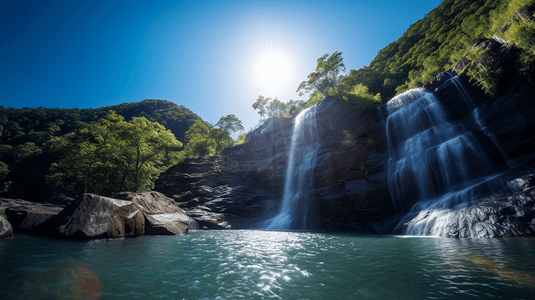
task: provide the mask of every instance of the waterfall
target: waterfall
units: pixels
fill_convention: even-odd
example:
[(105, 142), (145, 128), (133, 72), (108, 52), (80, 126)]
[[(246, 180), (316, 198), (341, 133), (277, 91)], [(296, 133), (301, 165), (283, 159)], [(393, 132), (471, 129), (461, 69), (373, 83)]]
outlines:
[(313, 170), (316, 165), (317, 154), (320, 150), (321, 146), (317, 140), (316, 125), (316, 106), (313, 106), (308, 109), (303, 111), (296, 117), (292, 135), (291, 145), (288, 160), (286, 172), (282, 203), (280, 211), (276, 216), (265, 223), (265, 227), (272, 230), (287, 229), (305, 229), (307, 226), (307, 217), (310, 201), (313, 197), (314, 179), (314, 174)]
[[(404, 234), (419, 235), (441, 235), (450, 212), (469, 205), (481, 195), (488, 192), (498, 193), (507, 187), (503, 184), (495, 182), (496, 175), (500, 170), (500, 165), (490, 158), (500, 152), (505, 155), (490, 132), (484, 127), (471, 100), (455, 77), (453, 83), (463, 101), (468, 101), (472, 113), (462, 121), (453, 122), (448, 119), (446, 111), (434, 93), (420, 89), (412, 90), (391, 99), (384, 107), (387, 113), (386, 124), (386, 132), (389, 155), (388, 168), (389, 186), (394, 207), (398, 215), (406, 215), (399, 224), (397, 230), (402, 230)], [(491, 141), (482, 145), (484, 139)], [(494, 143), (493, 147), (487, 146)]]

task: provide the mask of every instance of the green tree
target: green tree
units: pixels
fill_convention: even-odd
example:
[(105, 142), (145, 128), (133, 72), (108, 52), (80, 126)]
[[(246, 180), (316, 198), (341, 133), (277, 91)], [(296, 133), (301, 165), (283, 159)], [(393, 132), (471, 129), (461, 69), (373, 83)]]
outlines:
[(186, 145), (184, 149), (189, 157), (200, 157), (210, 155), (214, 155), (216, 152), (217, 144), (214, 139), (209, 136), (211, 129), (208, 124), (200, 120), (198, 120), (186, 131), (185, 136)]
[(171, 161), (169, 151), (178, 149), (182, 145), (171, 132), (158, 123), (148, 121), (145, 117), (134, 118), (129, 122), (124, 121), (123, 117), (110, 111), (107, 116), (92, 124), (76, 133), (72, 133), (51, 139), (48, 147), (54, 150), (62, 156), (59, 160), (51, 165), (47, 181), (65, 194), (73, 195), (85, 192), (91, 192), (103, 195), (109, 195), (121, 191), (135, 191), (152, 189), (154, 181), (160, 173), (168, 167)]
[(230, 136), (235, 133), (239, 131), (243, 131), (244, 129), (241, 120), (240, 120), (233, 114), (229, 114), (229, 115), (221, 117), (217, 123), (214, 125), (225, 132)]
[(264, 96), (260, 95), (256, 101), (254, 102), (252, 106), (254, 110), (257, 110), (261, 117), (261, 120), (264, 121), (264, 116), (266, 115), (267, 111), (267, 105), (271, 100), (271, 98), (265, 98)]
[(290, 116), (288, 117), (292, 117), (298, 114), (305, 108), (306, 108), (306, 102), (302, 100), (290, 100), (285, 104), (287, 113)]
[(307, 76), (308, 80), (301, 83), (296, 91), (301, 97), (305, 92), (312, 93), (318, 91), (325, 97), (330, 96), (330, 90), (334, 89), (336, 93), (340, 94), (336, 88), (337, 84), (342, 81), (344, 77), (338, 73), (346, 71), (342, 56), (342, 52), (335, 51), (332, 55), (326, 54), (317, 59), (317, 66), (315, 71)]

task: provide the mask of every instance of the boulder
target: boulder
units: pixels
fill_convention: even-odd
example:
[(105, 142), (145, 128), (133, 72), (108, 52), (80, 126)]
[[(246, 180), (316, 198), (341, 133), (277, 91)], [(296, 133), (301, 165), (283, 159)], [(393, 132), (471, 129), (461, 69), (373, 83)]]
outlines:
[(38, 226), (51, 217), (59, 213), (64, 207), (62, 204), (38, 203), (17, 199), (0, 199), (0, 207), (5, 211), (7, 218), (13, 227), (14, 231), (33, 231)]
[(190, 220), (187, 214), (171, 199), (162, 194), (161, 192), (144, 192), (136, 193), (126, 192), (115, 194), (113, 198), (131, 201), (137, 205), (143, 212), (145, 216), (145, 234), (152, 235), (173, 235), (184, 234), (188, 232)]
[(11, 225), (8, 221), (8, 220), (1, 216), (0, 217), (0, 239), (8, 239), (13, 237), (13, 229)]
[(141, 208), (136, 204), (131, 201), (120, 200), (87, 193), (76, 197), (74, 201), (62, 211), (42, 224), (39, 228), (40, 232), (63, 238), (92, 239), (133, 237), (142, 235), (145, 231), (145, 219)]

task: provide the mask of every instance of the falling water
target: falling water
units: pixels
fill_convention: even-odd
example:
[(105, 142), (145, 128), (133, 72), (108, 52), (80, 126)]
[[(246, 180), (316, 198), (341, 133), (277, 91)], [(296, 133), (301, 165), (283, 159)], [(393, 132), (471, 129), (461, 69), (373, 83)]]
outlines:
[(313, 197), (312, 193), (314, 185), (314, 177), (313, 170), (316, 165), (316, 158), (321, 146), (316, 139), (316, 106), (312, 106), (298, 115), (295, 120), (287, 166), (281, 210), (275, 217), (266, 222), (266, 228), (275, 230), (280, 229), (305, 229), (307, 226), (307, 217), (310, 199)]
[[(497, 152), (502, 150), (498, 147), (483, 147), (476, 131), (468, 130), (469, 126), (448, 120), (445, 110), (434, 94), (417, 88), (398, 96), (388, 102), (385, 107), (388, 115), (386, 122), (386, 130), (389, 152), (389, 186), (394, 206), (398, 215), (408, 214), (398, 225), (406, 234), (417, 235), (440, 235), (443, 230), (442, 226), (452, 210), (467, 206), (483, 192), (498, 192), (505, 187), (493, 181), (500, 167), (489, 158), (492, 148)], [(480, 126), (477, 130), (486, 135), (491, 135), (480, 122), (476, 109), (469, 121)], [(465, 92), (462, 97), (467, 96)], [(492, 136), (487, 137), (492, 140)]]

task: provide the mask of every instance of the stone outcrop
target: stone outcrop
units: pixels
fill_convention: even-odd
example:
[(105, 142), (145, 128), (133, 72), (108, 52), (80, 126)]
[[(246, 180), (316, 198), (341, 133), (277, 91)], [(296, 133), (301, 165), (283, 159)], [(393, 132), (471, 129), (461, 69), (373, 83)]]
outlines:
[(31, 231), (51, 217), (59, 213), (65, 207), (61, 204), (47, 203), (38, 203), (17, 199), (0, 199), (0, 209), (5, 211), (7, 218), (13, 227), (14, 231)]
[(257, 228), (263, 220), (262, 213), (274, 205), (273, 195), (266, 187), (266, 180), (256, 171), (245, 171), (225, 161), (220, 157), (207, 157), (185, 162), (172, 167), (160, 176), (155, 185), (155, 190), (173, 198), (182, 209), (197, 223), (200, 228), (213, 229)]
[(8, 220), (1, 216), (0, 217), (0, 239), (8, 239), (13, 237), (13, 229), (11, 225), (8, 221)]
[(145, 233), (145, 218), (140, 207), (133, 202), (104, 197), (92, 194), (83, 194), (76, 197), (73, 202), (59, 213), (39, 226), (39, 231), (44, 234), (50, 234), (56, 237), (67, 238), (89, 239), (110, 238), (117, 238), (139, 236)]
[(150, 235), (178, 235), (188, 233), (190, 219), (185, 213), (173, 200), (158, 192), (141, 192), (139, 193), (125, 192), (114, 195), (114, 199), (121, 199), (131, 201), (139, 207), (145, 216), (145, 234)]

